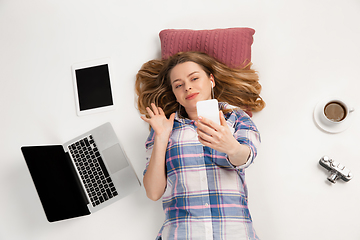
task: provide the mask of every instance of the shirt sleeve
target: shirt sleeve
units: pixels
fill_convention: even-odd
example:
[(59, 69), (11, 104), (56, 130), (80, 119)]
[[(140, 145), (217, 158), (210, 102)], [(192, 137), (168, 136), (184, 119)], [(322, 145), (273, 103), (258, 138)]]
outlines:
[(260, 144), (261, 140), (260, 138), (260, 134), (257, 128), (253, 122), (248, 115), (241, 111), (236, 111), (236, 117), (234, 123), (234, 136), (237, 141), (241, 144), (243, 144), (249, 146), (250, 150), (250, 155), (246, 163), (240, 166), (235, 167), (238, 169), (242, 169), (246, 168), (252, 164), (254, 160), (257, 155), (257, 149)]
[(153, 149), (154, 143), (154, 139), (155, 135), (153, 130), (151, 127), (150, 133), (145, 143), (146, 152), (145, 155), (146, 162), (145, 169), (143, 173), (144, 176), (146, 172), (149, 164)]

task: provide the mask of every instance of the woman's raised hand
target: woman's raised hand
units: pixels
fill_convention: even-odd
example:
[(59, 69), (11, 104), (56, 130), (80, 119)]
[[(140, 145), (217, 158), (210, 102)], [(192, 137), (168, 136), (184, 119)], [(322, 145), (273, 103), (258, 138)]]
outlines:
[(154, 131), (156, 136), (162, 136), (167, 138), (168, 139), (172, 130), (175, 116), (175, 112), (170, 115), (169, 119), (167, 119), (165, 114), (161, 107), (157, 107), (153, 102), (151, 105), (151, 110), (148, 106), (146, 109), (149, 115), (149, 118), (142, 116), (141, 117), (144, 121), (150, 124)]

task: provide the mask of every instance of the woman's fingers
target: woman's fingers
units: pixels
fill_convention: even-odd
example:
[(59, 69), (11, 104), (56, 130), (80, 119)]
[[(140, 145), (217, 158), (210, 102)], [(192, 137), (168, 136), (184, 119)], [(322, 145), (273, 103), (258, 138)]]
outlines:
[(227, 123), (223, 112), (221, 111), (219, 111), (220, 123), (220, 125), (225, 126), (227, 126)]
[(146, 122), (149, 123), (149, 119), (144, 116), (140, 116), (141, 119)]
[(216, 124), (217, 126), (217, 124), (210, 120), (206, 118), (199, 117), (199, 121), (195, 123), (199, 131), (203, 132), (209, 135), (214, 135), (218, 130)]
[(212, 136), (202, 131), (198, 131), (198, 135), (199, 139), (200, 140), (204, 141), (208, 143), (211, 143), (211, 141), (213, 138)]
[(152, 108), (154, 115), (159, 115), (159, 111), (157, 106), (153, 103), (151, 103)]
[(219, 125), (213, 121), (207, 118), (199, 117), (199, 121), (201, 124), (206, 126), (210, 128), (208, 129), (213, 129), (213, 130), (217, 131), (219, 127)]
[(148, 113), (151, 118), (155, 116), (156, 115), (162, 115), (163, 111), (160, 107), (155, 107), (157, 106), (153, 103), (151, 103), (151, 109), (150, 107), (146, 107), (146, 109)]
[(152, 110), (148, 107), (146, 107), (146, 109), (150, 117), (150, 118), (154, 116), (154, 114)]
[(163, 108), (158, 107), (153, 103), (152, 102), (150, 107), (146, 107), (146, 110), (149, 116), (149, 118), (145, 117), (146, 116), (141, 116), (141, 119), (145, 120), (144, 121), (149, 123), (149, 121), (153, 118), (157, 116), (165, 116), (165, 114), (163, 110), (161, 109)]
[(159, 114), (161, 115), (165, 115), (164, 110), (163, 112), (162, 108), (158, 107)]

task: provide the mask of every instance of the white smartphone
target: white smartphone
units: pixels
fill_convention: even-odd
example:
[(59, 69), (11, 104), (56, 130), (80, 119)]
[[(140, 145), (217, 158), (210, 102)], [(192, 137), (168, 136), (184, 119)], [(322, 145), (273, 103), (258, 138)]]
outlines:
[(197, 109), (197, 115), (200, 116), (207, 118), (211, 120), (220, 125), (219, 111), (218, 102), (216, 99), (212, 99), (210, 100), (198, 101), (196, 105)]

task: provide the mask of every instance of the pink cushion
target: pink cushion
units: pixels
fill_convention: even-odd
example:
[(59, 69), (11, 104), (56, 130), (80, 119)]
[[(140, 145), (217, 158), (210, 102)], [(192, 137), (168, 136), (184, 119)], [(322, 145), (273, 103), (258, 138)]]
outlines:
[(161, 44), (161, 51), (162, 59), (165, 59), (179, 52), (196, 51), (204, 52), (230, 67), (235, 68), (241, 68), (247, 65), (251, 60), (251, 46), (253, 42), (253, 36), (256, 30), (249, 28), (228, 28), (226, 29), (200, 30), (178, 29), (167, 29), (163, 30), (159, 33)]

